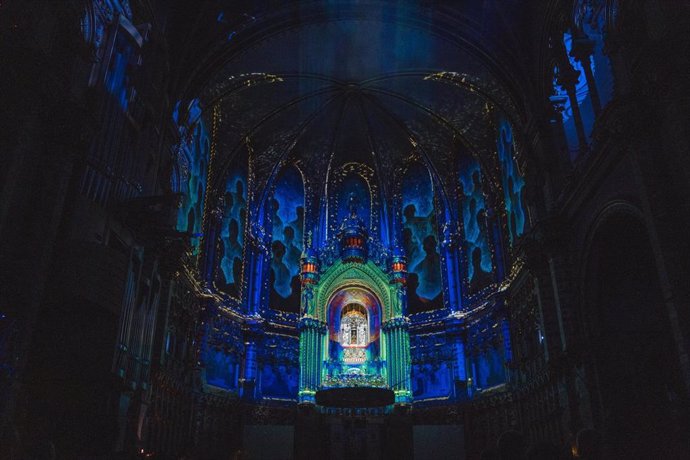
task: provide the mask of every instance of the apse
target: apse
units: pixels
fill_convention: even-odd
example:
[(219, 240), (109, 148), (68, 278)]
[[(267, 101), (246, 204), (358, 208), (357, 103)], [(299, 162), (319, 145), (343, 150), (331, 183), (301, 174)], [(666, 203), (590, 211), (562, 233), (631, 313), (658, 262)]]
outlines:
[[(487, 0), (483, 1), (389, 0), (0, 0), (0, 153), (0, 458), (297, 459), (464, 459), (499, 457), (541, 458), (547, 441), (565, 458), (690, 458), (690, 310), (690, 246), (685, 235), (690, 219), (688, 116), (690, 2), (650, 0)], [(604, 453), (589, 456), (587, 448), (599, 444)], [(530, 455), (517, 444), (517, 429)]]

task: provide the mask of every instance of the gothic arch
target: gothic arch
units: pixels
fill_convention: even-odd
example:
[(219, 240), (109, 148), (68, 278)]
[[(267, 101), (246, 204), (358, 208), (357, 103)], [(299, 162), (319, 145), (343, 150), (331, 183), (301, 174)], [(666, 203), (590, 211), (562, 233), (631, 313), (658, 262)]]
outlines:
[(314, 294), (313, 312), (308, 312), (325, 323), (327, 316), (327, 308), (333, 295), (344, 288), (355, 287), (370, 291), (381, 303), (383, 321), (392, 318), (399, 309), (399, 305), (393, 305), (395, 298), (392, 294), (392, 289), (388, 282), (388, 276), (370, 261), (364, 264), (353, 262), (339, 262), (329, 268), (323, 276)]
[(584, 295), (582, 313), (587, 341), (596, 345), (591, 355), (586, 358), (587, 376), (592, 387), (598, 390), (591, 395), (594, 424), (609, 440), (613, 457), (628, 457), (634, 452), (645, 457), (653, 456), (653, 439), (665, 435), (670, 429), (668, 422), (674, 409), (670, 399), (684, 397), (685, 391), (676, 354), (672, 323), (667, 312), (653, 250), (644, 220), (634, 212), (635, 208), (626, 203), (617, 202), (604, 209), (595, 225), (586, 259), (586, 276), (583, 280)]

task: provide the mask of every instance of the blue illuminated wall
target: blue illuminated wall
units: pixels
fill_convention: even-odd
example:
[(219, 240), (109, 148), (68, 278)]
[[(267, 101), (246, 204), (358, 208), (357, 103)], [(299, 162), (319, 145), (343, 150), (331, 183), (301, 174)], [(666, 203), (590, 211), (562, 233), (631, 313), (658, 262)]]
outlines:
[(408, 262), (408, 313), (415, 313), (442, 307), (442, 288), (441, 267), (437, 231), (433, 189), (430, 176), (426, 168), (420, 164), (415, 163), (408, 169), (403, 179), (402, 190), (403, 226), (401, 239)]
[(209, 155), (209, 141), (208, 134), (200, 115), (200, 110), (197, 101), (193, 102), (185, 120), (178, 120), (179, 109), (175, 111), (174, 118), (180, 132), (181, 140), (178, 147), (179, 189), (182, 195), (182, 201), (178, 214), (176, 227), (178, 231), (187, 232), (191, 237), (192, 246), (197, 250), (202, 230), (203, 211)]
[(273, 197), (270, 204), (272, 226), (271, 263), (269, 278), (270, 294), (270, 306), (275, 309), (298, 313), (300, 305), (300, 280), (299, 275), (301, 254), (303, 249), (304, 213), (304, 188), (301, 175), (296, 168), (290, 167), (283, 171), (277, 180)]
[(292, 400), (296, 399), (299, 386), (299, 344), (297, 339), (270, 334), (265, 339), (259, 365), (259, 386), (257, 394), (261, 397), (271, 399)]
[[(584, 127), (585, 133), (588, 139), (591, 134), (594, 121), (594, 112), (584, 71), (580, 62), (570, 55), (572, 48), (572, 35), (569, 33), (564, 33), (563, 40), (570, 64), (579, 75), (578, 80), (575, 86), (575, 95)], [(574, 153), (578, 148), (578, 140), (575, 121), (573, 112), (572, 101), (567, 98), (562, 115), (564, 128), (569, 149)], [(554, 86), (556, 94), (567, 97), (567, 92), (557, 84), (554, 76)]]
[(237, 168), (227, 177), (224, 199), (224, 212), (221, 224), (220, 233), (219, 252), (218, 256), (220, 263), (216, 284), (221, 290), (232, 296), (236, 297), (240, 295), (243, 267), (244, 232), (246, 227), (247, 209), (247, 188), (246, 173), (243, 169)]
[(584, 33), (595, 43), (591, 62), (592, 70), (597, 87), (602, 108), (610, 101), (613, 95), (614, 81), (611, 67), (609, 59), (604, 53), (604, 29), (606, 20), (605, 13), (605, 6), (603, 0), (593, 0), (589, 2), (585, 2), (585, 8), (581, 11), (582, 15), (578, 20)]
[(419, 401), (433, 399), (450, 398), (453, 394), (453, 372), (452, 355), (453, 351), (451, 345), (446, 342), (443, 334), (422, 334), (411, 337), (411, 357), (412, 361), (411, 372), (411, 384), (414, 400)]
[(267, 363), (262, 366), (261, 373), (261, 393), (265, 397), (292, 399), (296, 398), (299, 384), (299, 372), (297, 368), (282, 364), (273, 364)]
[(466, 265), (465, 272), (471, 294), (485, 287), (493, 281), (491, 253), (489, 243), (489, 232), (486, 214), (487, 210), (485, 196), (483, 192), (482, 173), (478, 162), (470, 157), (463, 157), (460, 163), (459, 179), (461, 207), (465, 240), (464, 245)]
[(204, 362), (206, 370), (206, 383), (211, 385), (230, 390), (237, 388), (238, 373), (240, 365), (236, 356), (228, 353), (222, 349), (208, 348), (204, 354)]
[(499, 160), (501, 166), (502, 180), (510, 240), (513, 245), (517, 238), (524, 233), (526, 222), (526, 216), (524, 208), (524, 189), (525, 183), (523, 178), (518, 169), (514, 156), (514, 144), (512, 130), (511, 126), (506, 120), (502, 120), (499, 124), (499, 134), (497, 144)]
[(503, 352), (501, 347), (490, 347), (485, 349), (473, 357), (473, 380), (477, 388), (483, 389), (505, 383), (505, 373)]
[(438, 398), (447, 398), (451, 396), (452, 392), (452, 370), (449, 363), (443, 361), (441, 362), (435, 362), (417, 363), (412, 365), (411, 381), (414, 400), (420, 400)]
[(336, 221), (338, 225), (349, 215), (348, 203), (351, 194), (357, 204), (357, 215), (368, 228), (370, 226), (371, 204), (370, 193), (369, 188), (365, 180), (360, 176), (356, 174), (350, 174), (342, 182), (337, 193), (337, 210)]
[(109, 93), (113, 95), (122, 109), (126, 111), (128, 109), (131, 83), (132, 68), (135, 64), (136, 57), (132, 38), (127, 36), (127, 33), (119, 27), (116, 31), (115, 41), (112, 54), (105, 77), (105, 87)]
[(207, 384), (228, 390), (237, 391), (240, 374), (243, 350), (242, 349), (242, 332), (239, 324), (226, 318), (216, 317), (208, 326), (203, 342), (202, 360)]

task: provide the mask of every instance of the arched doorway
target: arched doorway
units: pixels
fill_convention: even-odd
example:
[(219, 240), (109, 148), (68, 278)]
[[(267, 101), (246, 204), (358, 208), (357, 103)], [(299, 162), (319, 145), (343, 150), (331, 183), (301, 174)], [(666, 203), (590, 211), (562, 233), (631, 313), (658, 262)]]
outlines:
[(380, 386), (384, 384), (384, 373), (381, 356), (381, 303), (375, 295), (364, 288), (352, 286), (340, 289), (331, 298), (328, 305), (328, 355), (324, 382), (324, 387), (335, 386), (366, 385)]
[(596, 232), (589, 254), (585, 284), (585, 320), (591, 346), (593, 415), (596, 428), (602, 431), (607, 449), (612, 458), (657, 458), (660, 453), (675, 451), (685, 436), (679, 432), (679, 402), (685, 398), (669, 317), (665, 307), (654, 256), (646, 229), (640, 220), (628, 213), (607, 218)]

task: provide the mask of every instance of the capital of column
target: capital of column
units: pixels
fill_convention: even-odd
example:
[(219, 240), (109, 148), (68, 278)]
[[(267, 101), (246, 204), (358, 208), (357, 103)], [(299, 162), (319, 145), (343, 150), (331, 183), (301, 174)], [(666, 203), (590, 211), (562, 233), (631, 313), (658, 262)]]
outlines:
[(402, 329), (407, 330), (409, 327), (410, 321), (407, 317), (400, 317), (392, 318), (382, 324), (382, 329), (385, 331), (396, 329)]
[(310, 316), (303, 316), (300, 320), (298, 324), (298, 330), (302, 331), (303, 330), (314, 330), (321, 333), (325, 333), (327, 331), (327, 327), (326, 323), (315, 318)]

